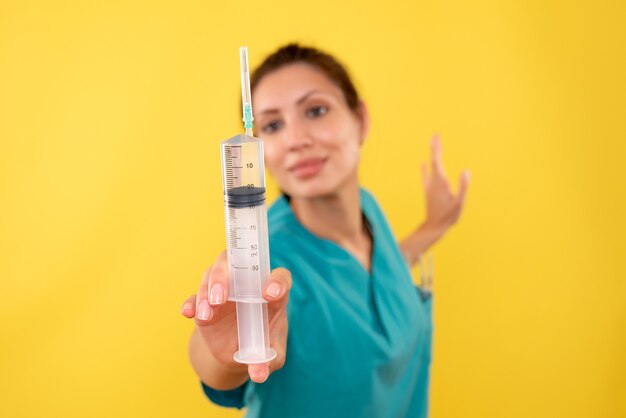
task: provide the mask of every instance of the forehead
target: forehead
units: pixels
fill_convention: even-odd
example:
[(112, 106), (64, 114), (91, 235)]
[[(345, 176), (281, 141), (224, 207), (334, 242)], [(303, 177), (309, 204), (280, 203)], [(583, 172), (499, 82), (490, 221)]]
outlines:
[(297, 63), (285, 66), (264, 76), (254, 90), (252, 95), (255, 112), (261, 112), (265, 109), (272, 108), (281, 108), (295, 104), (304, 95), (314, 90), (318, 91), (323, 94), (329, 95), (339, 99), (342, 97), (342, 92), (322, 71), (308, 64), (302, 63)]

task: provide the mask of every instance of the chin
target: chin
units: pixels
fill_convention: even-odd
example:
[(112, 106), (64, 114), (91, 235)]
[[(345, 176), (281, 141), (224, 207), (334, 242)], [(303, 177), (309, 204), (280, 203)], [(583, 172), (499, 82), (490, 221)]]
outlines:
[(332, 194), (332, 189), (328, 187), (323, 187), (310, 185), (302, 186), (298, 185), (300, 186), (284, 188), (282, 190), (286, 193), (293, 198), (301, 198), (306, 199), (317, 198)]
[(288, 194), (293, 198), (311, 199), (334, 195), (340, 192), (340, 191), (346, 183), (346, 179), (341, 180), (337, 178), (329, 179), (320, 176), (317, 178), (305, 180), (297, 180), (293, 182), (290, 182), (289, 187), (281, 187), (284, 192)]

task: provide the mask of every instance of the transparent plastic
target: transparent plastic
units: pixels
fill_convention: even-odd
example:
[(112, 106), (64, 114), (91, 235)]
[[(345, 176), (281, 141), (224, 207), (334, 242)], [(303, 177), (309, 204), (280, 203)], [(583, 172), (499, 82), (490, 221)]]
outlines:
[(252, 106), (248, 60), (248, 54), (247, 47), (240, 47), (240, 68), (242, 92), (243, 120), (246, 131), (246, 135), (252, 136), (253, 119), (252, 110)]
[(233, 357), (237, 362), (251, 364), (267, 362), (276, 357), (276, 353), (269, 345), (269, 334), (267, 301), (263, 298), (262, 289), (270, 274), (267, 217), (265, 201), (265, 179), (262, 141), (249, 135), (241, 134), (221, 143), (221, 147), (227, 242), (227, 252), (230, 279), (229, 300), (236, 302), (239, 350)]

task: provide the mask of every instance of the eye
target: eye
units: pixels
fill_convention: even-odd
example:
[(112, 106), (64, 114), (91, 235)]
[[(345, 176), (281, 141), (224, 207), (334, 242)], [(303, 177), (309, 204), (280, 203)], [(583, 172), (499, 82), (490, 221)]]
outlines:
[(263, 125), (261, 129), (263, 133), (269, 134), (273, 133), (282, 127), (282, 125), (283, 125), (281, 121), (272, 121), (268, 123)]
[(321, 116), (327, 113), (329, 109), (325, 106), (316, 106), (307, 110), (306, 113), (307, 117), (312, 118), (316, 118)]

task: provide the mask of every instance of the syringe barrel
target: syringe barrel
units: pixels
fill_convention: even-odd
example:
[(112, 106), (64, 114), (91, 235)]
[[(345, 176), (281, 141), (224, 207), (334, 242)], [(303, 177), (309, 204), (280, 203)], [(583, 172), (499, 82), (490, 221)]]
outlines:
[(230, 279), (230, 300), (263, 303), (262, 288), (269, 275), (269, 249), (265, 195), (265, 179), (262, 141), (250, 136), (241, 134), (221, 143), (226, 228)]
[(265, 201), (265, 179), (263, 159), (263, 142), (253, 137), (241, 134), (221, 143), (228, 262), (229, 266), (229, 300), (237, 302), (237, 316), (239, 343), (239, 350), (235, 355), (235, 360), (248, 364), (264, 362), (272, 359), (276, 354), (269, 346), (269, 333), (267, 303), (263, 297), (262, 290), (270, 274), (267, 216)]

